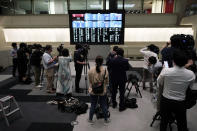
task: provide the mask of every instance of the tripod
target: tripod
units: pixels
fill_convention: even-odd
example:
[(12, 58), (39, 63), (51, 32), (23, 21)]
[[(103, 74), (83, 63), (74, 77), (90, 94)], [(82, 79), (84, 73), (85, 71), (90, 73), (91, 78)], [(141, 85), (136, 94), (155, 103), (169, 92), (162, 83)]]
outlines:
[(88, 69), (90, 69), (89, 61), (88, 60), (87, 55), (86, 54), (85, 59), (84, 63), (85, 61), (84, 70), (85, 79), (85, 83), (86, 89), (85, 87), (86, 93), (87, 95), (88, 87), (88, 78), (87, 80), (88, 74)]
[[(41, 75), (40, 80), (40, 84), (43, 88), (43, 83), (44, 71), (44, 66), (42, 66), (41, 69)], [(41, 88), (40, 89), (41, 91)]]

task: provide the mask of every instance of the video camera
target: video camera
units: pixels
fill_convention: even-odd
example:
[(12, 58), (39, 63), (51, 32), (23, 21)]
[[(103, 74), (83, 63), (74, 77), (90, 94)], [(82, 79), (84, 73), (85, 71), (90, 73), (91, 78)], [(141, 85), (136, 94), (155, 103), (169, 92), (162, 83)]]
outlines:
[(175, 34), (177, 35), (174, 35), (170, 38), (171, 42), (171, 46), (175, 48), (176, 48), (187, 51), (189, 50), (193, 50), (195, 42), (194, 41), (194, 40), (193, 36), (189, 35), (179, 34)]
[(43, 48), (42, 45), (38, 44), (28, 45), (25, 44), (24, 49), (25, 52), (29, 54), (33, 54), (32, 53), (34, 49), (38, 49), (42, 52), (46, 51), (45, 50), (44, 46)]
[(83, 44), (85, 45), (81, 45), (81, 48), (79, 50), (82, 55), (86, 58), (87, 58), (88, 52), (88, 51), (90, 48), (88, 44)]
[(61, 45), (57, 47), (57, 51), (59, 52), (59, 56), (62, 56), (63, 44), (59, 44)]

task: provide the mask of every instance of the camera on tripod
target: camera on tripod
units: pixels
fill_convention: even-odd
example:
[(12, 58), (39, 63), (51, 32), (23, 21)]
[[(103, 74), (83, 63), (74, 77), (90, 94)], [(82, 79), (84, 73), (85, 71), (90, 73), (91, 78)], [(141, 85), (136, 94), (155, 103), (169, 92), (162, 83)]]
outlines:
[(81, 45), (81, 46), (80, 50), (79, 50), (82, 55), (86, 58), (87, 58), (88, 52), (88, 51), (90, 48), (88, 44), (83, 44), (85, 45)]
[(175, 34), (177, 35), (174, 35), (170, 38), (172, 47), (183, 50), (187, 51), (189, 50), (193, 50), (195, 42), (194, 41), (193, 36), (189, 35), (179, 34)]

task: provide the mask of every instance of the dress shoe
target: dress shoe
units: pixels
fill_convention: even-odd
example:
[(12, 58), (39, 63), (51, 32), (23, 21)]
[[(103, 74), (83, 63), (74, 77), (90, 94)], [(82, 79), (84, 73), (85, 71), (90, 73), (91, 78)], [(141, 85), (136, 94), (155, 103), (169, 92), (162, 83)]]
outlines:
[(121, 112), (127, 109), (125, 108), (127, 107), (122, 107), (120, 108), (119, 109), (120, 113)]
[(112, 108), (116, 108), (117, 107), (117, 103), (113, 103)]
[(80, 88), (76, 90), (76, 93), (83, 93), (83, 89)]

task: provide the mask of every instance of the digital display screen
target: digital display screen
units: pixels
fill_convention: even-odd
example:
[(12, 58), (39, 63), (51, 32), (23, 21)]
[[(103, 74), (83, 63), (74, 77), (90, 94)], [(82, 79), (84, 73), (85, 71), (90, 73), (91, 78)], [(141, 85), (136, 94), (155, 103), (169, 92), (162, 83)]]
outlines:
[(93, 44), (102, 44), (100, 45), (109, 44), (124, 44), (124, 25), (125, 17), (124, 12), (120, 10), (112, 12), (110, 11), (103, 11), (99, 10), (99, 11), (94, 10), (90, 11), (89, 9), (88, 11), (82, 10), (71, 10), (69, 11), (70, 33), (70, 40), (71, 44)]

